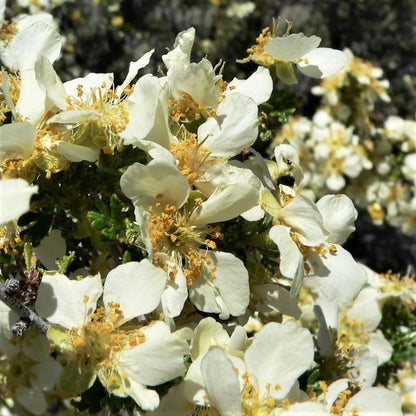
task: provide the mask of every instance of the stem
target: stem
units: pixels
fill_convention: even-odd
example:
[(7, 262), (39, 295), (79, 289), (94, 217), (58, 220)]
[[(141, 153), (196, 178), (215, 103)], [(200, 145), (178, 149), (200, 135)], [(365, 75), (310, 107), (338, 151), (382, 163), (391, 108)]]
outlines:
[(0, 283), (0, 300), (19, 315), (20, 319), (12, 329), (13, 335), (21, 336), (26, 328), (27, 329), (31, 326), (35, 327), (40, 333), (45, 334), (48, 330), (48, 323), (45, 321), (14, 296), (16, 289), (17, 291), (18, 284), (16, 279), (7, 279), (5, 284)]

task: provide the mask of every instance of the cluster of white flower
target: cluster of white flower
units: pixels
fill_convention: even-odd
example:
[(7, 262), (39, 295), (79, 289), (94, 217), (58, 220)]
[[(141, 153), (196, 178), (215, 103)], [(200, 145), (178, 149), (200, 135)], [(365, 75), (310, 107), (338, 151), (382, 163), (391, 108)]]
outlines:
[(319, 197), (329, 192), (344, 192), (353, 199), (355, 204), (363, 211), (367, 211), (376, 224), (386, 222), (402, 229), (404, 233), (414, 235), (416, 231), (416, 121), (403, 119), (398, 116), (389, 116), (381, 127), (375, 126), (370, 116), (377, 100), (390, 101), (387, 94), (388, 82), (381, 79), (382, 71), (348, 52), (351, 58), (344, 70), (334, 77), (322, 80), (321, 85), (312, 88), (313, 93), (322, 97), (321, 106), (311, 119), (300, 116), (293, 116), (288, 124), (284, 125), (276, 138), (275, 144), (287, 140), (295, 146), (301, 156), (301, 164), (305, 171), (304, 188), (310, 191), (310, 196)]
[[(83, 393), (98, 383), (112, 396), (134, 399), (137, 413), (179, 416), (193, 414), (233, 416), (310, 414), (329, 415), (402, 415), (399, 394), (384, 387), (373, 387), (378, 366), (390, 358), (391, 350), (377, 328), (376, 312), (362, 316), (360, 310), (380, 303), (381, 295), (372, 296), (368, 273), (342, 246), (354, 228), (357, 213), (351, 200), (343, 195), (323, 195), (316, 203), (301, 193), (303, 172), (297, 151), (285, 142), (274, 148), (275, 161), (267, 161), (251, 147), (258, 137), (258, 106), (269, 99), (274, 84), (269, 70), (272, 66), (281, 80), (295, 82), (294, 64), (305, 74), (317, 78), (335, 75), (348, 60), (344, 52), (318, 47), (320, 38), (299, 33), (275, 38), (265, 30), (248, 58), (262, 65), (248, 79), (227, 82), (208, 59), (190, 62), (195, 33), (193, 27), (178, 34), (173, 49), (162, 57), (167, 72), (162, 76), (146, 74), (130, 85), (139, 71), (150, 62), (152, 50), (131, 64), (125, 81), (114, 87), (112, 74), (92, 74), (63, 83), (52, 66), (60, 53), (62, 40), (48, 14), (2, 25), (9, 37), (3, 41), (0, 57), (7, 70), (2, 71), (0, 141), (2, 250), (13, 255), (13, 243), (3, 237), (21, 214), (30, 209), (30, 197), (37, 192), (42, 199), (43, 180), (53, 182), (57, 174), (82, 161), (99, 167), (100, 154), (113, 158), (125, 148), (141, 152), (142, 158), (112, 173), (120, 177), (115, 190), (134, 206), (136, 236), (125, 236), (123, 243), (145, 254), (144, 259), (102, 263), (98, 274), (87, 268), (63, 275), (48, 259), (50, 240), (35, 247), (30, 261), (42, 263), (34, 310), (48, 324), (47, 339), (31, 327), (17, 342), (10, 329), (19, 317), (21, 325), (31, 323), (9, 283), (0, 287), (2, 304), (0, 328), (2, 411), (20, 412), (20, 406), (37, 415), (44, 415), (55, 398), (83, 401)], [(259, 228), (237, 248), (224, 240), (228, 223)], [(350, 167), (343, 171), (353, 177), (370, 162), (352, 150)], [(351, 331), (347, 323), (358, 316), (364, 319), (355, 333), (358, 340), (342, 338)], [(347, 144), (356, 142), (352, 131), (337, 129)], [(320, 371), (315, 387), (300, 376)], [(316, 140), (332, 129), (323, 120)], [(107, 246), (96, 243), (105, 257)], [(330, 174), (330, 184), (340, 182)]]

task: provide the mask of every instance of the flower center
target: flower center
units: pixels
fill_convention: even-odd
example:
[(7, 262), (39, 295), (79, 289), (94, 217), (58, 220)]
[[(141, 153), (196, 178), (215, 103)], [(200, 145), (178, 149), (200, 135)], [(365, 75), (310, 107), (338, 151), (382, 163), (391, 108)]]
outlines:
[[(217, 158), (210, 157), (210, 151), (201, 143), (197, 141), (195, 133), (190, 135), (188, 137), (184, 137), (179, 143), (170, 143), (170, 151), (178, 162), (178, 168), (187, 179), (190, 185), (192, 185), (201, 177), (205, 170), (217, 162)], [(187, 136), (187, 133), (183, 132), (183, 136)]]
[[(124, 100), (131, 91), (126, 89), (120, 98), (112, 89), (102, 91), (106, 86), (104, 82), (100, 88), (91, 88), (89, 93), (84, 92), (82, 85), (78, 85), (78, 97), (67, 97), (68, 106), (66, 110), (93, 110), (99, 113), (88, 117), (86, 121), (72, 124), (72, 129), (67, 131), (68, 139), (66, 141), (81, 145), (93, 144), (99, 147), (106, 153), (112, 154), (119, 140), (121, 132), (125, 129), (129, 119), (129, 116), (124, 104)], [(110, 76), (110, 82), (114, 81)]]
[[(186, 278), (188, 283), (188, 287), (192, 286), (193, 282), (199, 277), (203, 268), (211, 262), (206, 253), (207, 249), (216, 249), (216, 244), (214, 240), (222, 237), (218, 227), (194, 225), (189, 224), (189, 218), (185, 213), (180, 211), (173, 205), (166, 205), (160, 213), (160, 206), (149, 207), (150, 217), (148, 225), (150, 240), (153, 246), (154, 260), (159, 267), (166, 269), (164, 258), (161, 254), (167, 254), (169, 258), (173, 259), (176, 265), (180, 265), (183, 269)], [(174, 280), (175, 270), (170, 270), (170, 277)]]

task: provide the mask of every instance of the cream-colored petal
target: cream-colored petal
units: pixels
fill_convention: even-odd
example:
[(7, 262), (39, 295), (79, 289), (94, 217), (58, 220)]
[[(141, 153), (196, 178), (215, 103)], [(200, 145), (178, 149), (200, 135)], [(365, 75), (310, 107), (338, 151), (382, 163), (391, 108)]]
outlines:
[(345, 406), (345, 411), (355, 412), (362, 416), (399, 416), (403, 415), (401, 408), (401, 403), (399, 394), (384, 387), (372, 387), (362, 390), (352, 397)]
[(130, 198), (135, 205), (146, 209), (150, 206), (160, 203), (163, 208), (167, 204), (171, 204), (179, 208), (187, 201), (189, 195), (190, 189), (188, 182), (184, 175), (174, 166), (167, 162), (154, 160), (153, 162), (147, 165), (136, 163), (128, 167), (122, 176), (120, 182), (121, 189), (126, 196)]
[(319, 79), (329, 77), (335, 75), (345, 67), (349, 58), (343, 51), (329, 48), (317, 48), (303, 56), (303, 60), (298, 63), (298, 67), (301, 72), (310, 77)]
[(301, 327), (293, 321), (287, 321), (283, 324), (275, 323), (268, 323), (259, 332), (254, 335), (252, 343), (245, 353), (245, 361), (247, 366), (247, 370), (260, 393), (260, 397), (266, 397), (270, 396), (276, 399), (283, 399), (288, 393), (299, 376), (306, 371), (313, 362), (314, 354), (314, 345), (312, 336), (308, 330)]
[(86, 322), (88, 314), (95, 310), (97, 301), (102, 293), (102, 287), (100, 275), (90, 276), (84, 278), (78, 281), (70, 279), (64, 275), (56, 272), (50, 272), (43, 276), (39, 289), (36, 304), (36, 310), (38, 314), (52, 323), (58, 324), (68, 329), (81, 326)]
[(137, 61), (131, 62), (130, 61), (128, 73), (123, 83), (116, 88), (116, 93), (119, 97), (122, 94), (126, 86), (128, 86), (137, 74), (138, 71), (148, 65), (150, 61), (150, 59), (154, 51), (154, 49), (152, 49), (139, 58)]
[(358, 213), (354, 206), (353, 202), (346, 195), (340, 194), (335, 195), (326, 195), (319, 199), (316, 204), (322, 216), (324, 225), (329, 232), (330, 233), (327, 239), (328, 242), (339, 244), (343, 244), (347, 239), (351, 233), (355, 231), (355, 227), (354, 223), (358, 216)]
[(0, 179), (0, 192), (1, 196), (0, 201), (0, 225), (8, 222), (19, 217), (21, 215), (30, 209), (30, 200), (33, 194), (37, 193), (38, 189), (38, 186), (31, 186), (23, 179), (18, 178), (14, 179)]
[(225, 94), (239, 93), (252, 98), (256, 105), (259, 105), (265, 102), (269, 99), (273, 89), (273, 83), (272, 79), (270, 75), (269, 69), (259, 66), (256, 71), (245, 80), (241, 80), (234, 78), (228, 85)]
[(287, 62), (293, 62), (310, 52), (319, 46), (321, 39), (316, 36), (306, 36), (302, 33), (297, 33), (286, 36), (273, 38), (264, 48), (264, 50), (277, 60)]
[(99, 156), (99, 148), (93, 148), (85, 146), (78, 145), (61, 141), (62, 142), (56, 142), (56, 146), (55, 150), (69, 161), (74, 162), (88, 161), (93, 162), (97, 161)]
[(23, 159), (30, 157), (34, 149), (34, 145), (37, 131), (28, 121), (2, 125), (0, 128), (0, 158)]
[(242, 403), (240, 391), (240, 385), (236, 370), (228, 357), (222, 349), (218, 347), (212, 347), (205, 355), (201, 361), (201, 369), (203, 376), (206, 391), (208, 395), (210, 404), (213, 407), (223, 416), (235, 416), (241, 414), (242, 408)]
[(134, 317), (152, 312), (159, 304), (168, 277), (165, 271), (155, 266), (148, 259), (144, 259), (140, 262), (129, 262), (118, 266), (110, 271), (107, 276), (104, 285), (103, 303), (107, 309), (109, 302), (119, 304), (123, 315), (121, 319), (118, 323), (119, 325), (130, 320)]
[(238, 154), (245, 148), (250, 146), (255, 142), (258, 132), (258, 107), (252, 99), (239, 93), (234, 93), (227, 96), (219, 105), (215, 116), (208, 118), (198, 129), (198, 140), (211, 151), (212, 155), (229, 158)]

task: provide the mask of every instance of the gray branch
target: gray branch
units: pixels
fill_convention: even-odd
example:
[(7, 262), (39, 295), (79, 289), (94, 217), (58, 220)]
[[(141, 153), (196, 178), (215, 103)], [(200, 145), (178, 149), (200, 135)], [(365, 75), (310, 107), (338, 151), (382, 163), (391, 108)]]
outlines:
[(0, 300), (19, 315), (20, 319), (13, 327), (12, 330), (13, 334), (17, 336), (21, 336), (25, 330), (32, 326), (36, 328), (40, 333), (45, 334), (49, 327), (47, 322), (45, 321), (34, 312), (15, 297), (15, 293), (18, 287), (18, 281), (15, 279), (8, 279), (4, 284), (0, 282)]

